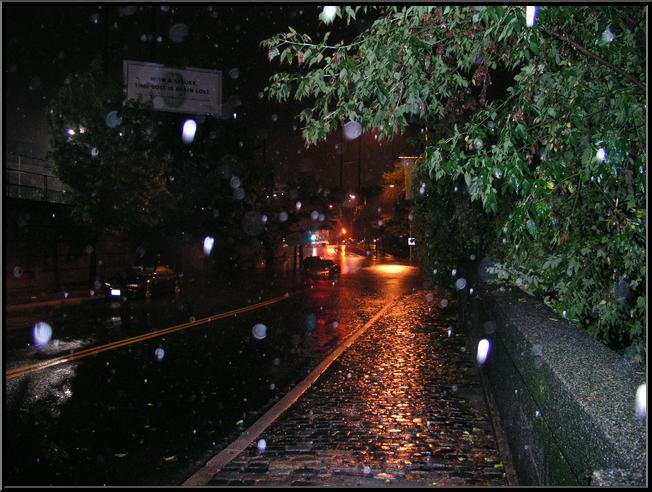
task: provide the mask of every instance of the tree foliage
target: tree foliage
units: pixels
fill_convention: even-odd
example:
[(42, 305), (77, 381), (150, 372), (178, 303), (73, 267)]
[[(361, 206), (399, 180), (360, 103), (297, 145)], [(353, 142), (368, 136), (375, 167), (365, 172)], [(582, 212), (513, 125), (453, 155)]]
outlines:
[[(456, 224), (450, 231), (471, 238), (481, 216), (475, 204), (481, 205), (483, 214), (493, 217), (481, 242), (497, 242), (502, 261), (500, 273), (537, 295), (560, 313), (615, 349), (625, 350), (636, 360), (643, 360), (645, 341), (645, 202), (647, 159), (645, 148), (645, 43), (646, 33), (645, 6), (540, 6), (535, 25), (527, 27), (524, 6), (444, 6), (338, 7), (338, 18), (349, 23), (361, 17), (374, 20), (369, 28), (352, 39), (332, 40), (338, 33), (336, 27), (317, 42), (291, 28), (262, 42), (273, 58), (294, 68), (273, 75), (267, 88), (268, 95), (282, 102), (292, 97), (307, 104), (300, 116), (304, 140), (311, 145), (353, 119), (366, 130), (375, 129), (387, 138), (413, 125), (422, 126), (429, 139), (418, 167), (423, 179), (432, 181), (426, 202), (418, 205), (416, 222), (422, 226), (423, 259), (453, 264), (469, 251), (458, 249), (459, 258), (442, 257), (450, 237), (441, 235), (442, 226)], [(459, 186), (461, 192), (451, 197), (451, 186)]]

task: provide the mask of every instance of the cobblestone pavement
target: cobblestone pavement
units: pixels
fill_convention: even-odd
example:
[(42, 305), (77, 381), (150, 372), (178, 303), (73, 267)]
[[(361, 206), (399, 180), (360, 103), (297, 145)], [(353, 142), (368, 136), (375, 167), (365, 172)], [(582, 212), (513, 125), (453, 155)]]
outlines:
[(473, 355), (465, 350), (463, 334), (448, 334), (449, 325), (454, 325), (454, 311), (440, 308), (442, 294), (436, 293), (430, 309), (425, 292), (420, 291), (404, 298), (347, 350), (296, 403), (243, 452), (216, 474), (207, 485), (310, 486), (438, 486), (505, 485), (503, 464), (498, 454), (496, 439), (489, 419)]

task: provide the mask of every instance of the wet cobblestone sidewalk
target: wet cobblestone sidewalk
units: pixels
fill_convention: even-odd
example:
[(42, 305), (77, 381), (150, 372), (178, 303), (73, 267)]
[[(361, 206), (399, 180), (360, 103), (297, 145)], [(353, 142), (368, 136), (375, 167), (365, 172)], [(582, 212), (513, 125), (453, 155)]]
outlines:
[(465, 351), (463, 335), (454, 333), (449, 338), (448, 327), (454, 325), (454, 312), (441, 309), (436, 297), (431, 313), (423, 291), (404, 298), (394, 306), (347, 350), (296, 403), (243, 452), (216, 474), (207, 485), (310, 486), (436, 486), (505, 485), (504, 471), (487, 411), (473, 356)]

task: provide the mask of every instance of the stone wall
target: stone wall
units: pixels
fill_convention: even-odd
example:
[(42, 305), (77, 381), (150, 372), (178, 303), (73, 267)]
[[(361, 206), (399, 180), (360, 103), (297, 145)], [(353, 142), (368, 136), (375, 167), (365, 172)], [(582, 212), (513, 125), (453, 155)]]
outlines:
[(647, 474), (646, 423), (638, 419), (635, 408), (635, 397), (638, 386), (645, 382), (645, 374), (641, 368), (628, 362), (619, 355), (593, 339), (585, 332), (562, 318), (542, 303), (518, 289), (501, 289), (486, 283), (480, 293), (466, 300), (467, 320), (473, 333), (468, 342), (474, 353), (479, 339), (488, 338), (491, 347), (488, 359), (480, 369), (493, 397), (521, 485), (645, 485)]

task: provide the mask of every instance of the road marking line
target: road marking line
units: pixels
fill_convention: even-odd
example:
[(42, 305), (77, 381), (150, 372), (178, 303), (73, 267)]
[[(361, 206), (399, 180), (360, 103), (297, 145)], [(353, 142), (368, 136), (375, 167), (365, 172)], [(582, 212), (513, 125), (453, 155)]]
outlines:
[(260, 435), (270, 426), (305, 393), (342, 353), (352, 345), (367, 329), (386, 313), (389, 308), (393, 306), (398, 298), (395, 298), (387, 304), (366, 323), (360, 328), (349, 336), (317, 365), (308, 375), (252, 425), (247, 429), (232, 443), (212, 458), (199, 470), (180, 485), (185, 486), (200, 486), (205, 485), (225, 466), (242, 452)]
[(209, 316), (198, 320), (180, 324), (117, 341), (98, 346), (85, 349), (66, 355), (27, 365), (14, 368), (6, 371), (4, 379), (8, 380), (61, 364), (77, 360), (106, 351), (119, 348), (142, 341), (147, 340), (165, 335), (188, 328), (251, 311), (285, 300), (299, 293), (300, 291), (290, 293), (255, 304), (235, 309), (230, 311)]

